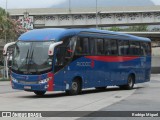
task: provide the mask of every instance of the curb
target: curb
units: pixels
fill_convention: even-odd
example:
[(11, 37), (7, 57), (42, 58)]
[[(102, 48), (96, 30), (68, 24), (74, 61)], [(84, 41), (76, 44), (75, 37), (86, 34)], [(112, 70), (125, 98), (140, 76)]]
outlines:
[(0, 82), (3, 81), (10, 81), (10, 79), (6, 79), (0, 78)]

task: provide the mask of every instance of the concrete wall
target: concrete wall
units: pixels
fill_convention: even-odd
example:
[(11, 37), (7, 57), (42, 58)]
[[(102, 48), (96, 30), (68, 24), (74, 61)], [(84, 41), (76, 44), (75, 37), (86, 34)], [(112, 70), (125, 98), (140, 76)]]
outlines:
[(160, 56), (160, 47), (154, 47), (156, 48), (152, 48), (152, 56)]

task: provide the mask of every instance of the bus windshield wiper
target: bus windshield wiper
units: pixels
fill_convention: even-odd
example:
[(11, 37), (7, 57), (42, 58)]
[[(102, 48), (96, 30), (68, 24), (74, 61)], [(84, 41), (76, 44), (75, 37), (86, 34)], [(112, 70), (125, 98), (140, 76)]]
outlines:
[(28, 62), (27, 63), (28, 58), (29, 50), (28, 48), (26, 59), (26, 65)]
[(28, 64), (27, 59), (28, 61), (28, 55), (29, 57), (28, 53), (29, 55), (29, 49), (28, 49), (26, 57), (26, 61), (25, 59), (19, 67), (18, 68), (18, 72), (19, 70), (24, 64)]
[[(31, 63), (33, 61), (34, 63), (33, 56), (34, 51), (33, 49), (30, 59)], [(35, 69), (36, 73), (38, 73), (38, 69), (36, 63), (35, 65)], [(29, 70), (29, 66), (28, 64), (28, 68)]]

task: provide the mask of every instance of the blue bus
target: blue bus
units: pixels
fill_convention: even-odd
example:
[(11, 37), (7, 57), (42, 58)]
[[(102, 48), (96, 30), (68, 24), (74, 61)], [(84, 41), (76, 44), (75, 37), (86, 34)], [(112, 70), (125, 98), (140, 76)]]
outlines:
[(37, 95), (44, 95), (48, 91), (64, 91), (71, 95), (75, 95), (80, 93), (82, 89), (89, 88), (104, 89), (108, 86), (118, 86), (124, 89), (132, 89), (135, 83), (141, 83), (150, 81), (151, 65), (151, 41), (150, 39), (121, 33), (108, 31), (93, 29), (73, 29), (51, 28), (47, 28), (45, 29), (40, 29), (32, 30), (21, 35), (17, 42), (9, 43), (5, 45), (4, 50), (4, 56), (6, 53), (7, 49), (10, 45), (14, 45), (14, 49), (12, 57), (11, 78), (12, 88), (21, 90), (30, 91), (34, 92)]

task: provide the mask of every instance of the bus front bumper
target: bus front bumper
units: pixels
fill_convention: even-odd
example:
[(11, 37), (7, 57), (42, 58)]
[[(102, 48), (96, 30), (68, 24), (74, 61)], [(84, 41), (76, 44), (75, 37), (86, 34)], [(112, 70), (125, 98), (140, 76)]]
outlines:
[(49, 85), (47, 83), (41, 84), (25, 84), (17, 83), (13, 81), (11, 82), (12, 84), (12, 88), (15, 89), (29, 91), (48, 91), (48, 89)]
[(17, 74), (12, 72), (11, 76), (11, 80), (12, 88), (15, 89), (21, 90), (32, 91), (53, 91), (54, 89), (54, 74), (51, 72), (45, 74), (39, 75), (23, 75)]

